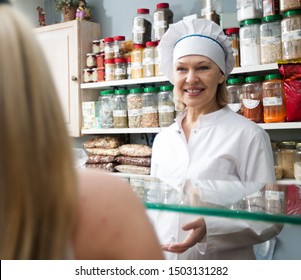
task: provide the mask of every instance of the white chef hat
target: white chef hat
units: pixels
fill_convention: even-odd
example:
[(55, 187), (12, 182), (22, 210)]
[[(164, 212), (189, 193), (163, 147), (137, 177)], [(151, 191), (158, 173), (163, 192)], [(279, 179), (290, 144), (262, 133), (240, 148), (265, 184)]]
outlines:
[(173, 71), (173, 67), (176, 61), (181, 57), (188, 55), (202, 55), (207, 57), (214, 61), (225, 75), (227, 77), (233, 69), (235, 61), (233, 55), (232, 45), (229, 39), (223, 32), (222, 28), (211, 20), (194, 18), (192, 19), (186, 19), (170, 25), (169, 28), (164, 35), (161, 40), (158, 47), (158, 53), (160, 60), (159, 69), (172, 83)]

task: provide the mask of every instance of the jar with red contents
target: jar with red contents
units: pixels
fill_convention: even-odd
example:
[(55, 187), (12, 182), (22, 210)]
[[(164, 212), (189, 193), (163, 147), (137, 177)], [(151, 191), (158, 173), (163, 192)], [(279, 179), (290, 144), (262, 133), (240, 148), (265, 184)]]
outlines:
[(235, 62), (234, 67), (239, 67), (240, 65), (240, 58), (239, 47), (240, 49), (239, 42), (239, 28), (227, 28), (225, 31), (225, 33), (231, 42), (233, 51), (233, 55), (235, 59)]
[(284, 87), (284, 83), (281, 74), (276, 73), (274, 74), (269, 74), (265, 76), (265, 80), (262, 84), (263, 104), (264, 123), (279, 122), (285, 122), (286, 110), (285, 100)]
[(263, 116), (262, 93), (262, 85), (263, 77), (261, 76), (257, 76), (253, 75), (255, 76), (250, 76), (246, 77), (245, 82), (242, 86), (242, 107), (243, 115), (248, 119), (253, 121), (257, 123), (262, 123), (263, 121)]

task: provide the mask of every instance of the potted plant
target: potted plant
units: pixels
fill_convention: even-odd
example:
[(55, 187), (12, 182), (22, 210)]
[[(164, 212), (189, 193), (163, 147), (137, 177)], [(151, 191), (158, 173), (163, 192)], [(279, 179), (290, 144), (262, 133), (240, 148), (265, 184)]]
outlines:
[(76, 11), (80, 1), (78, 0), (55, 0), (56, 6), (56, 10), (62, 12), (64, 17), (64, 21), (68, 21), (73, 20), (76, 18)]

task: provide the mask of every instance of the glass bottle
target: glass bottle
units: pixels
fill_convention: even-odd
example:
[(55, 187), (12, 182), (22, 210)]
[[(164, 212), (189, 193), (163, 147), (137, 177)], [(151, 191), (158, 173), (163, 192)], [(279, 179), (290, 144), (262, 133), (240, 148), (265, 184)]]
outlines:
[(244, 84), (245, 80), (244, 78), (240, 77), (236, 78), (229, 78), (227, 81), (227, 89), (230, 95), (230, 101), (228, 104), (229, 107), (235, 112), (239, 114), (242, 114), (242, 106), (241, 102), (242, 96), (241, 97), (242, 91), (242, 85)]
[(123, 58), (125, 54), (125, 36), (116, 36), (112, 39), (114, 39), (113, 46), (114, 54), (114, 58)]
[(299, 10), (293, 10), (287, 11), (283, 14), (283, 18), (281, 22), (281, 30), (282, 50), (282, 59), (284, 60), (288, 60), (299, 59), (301, 56), (301, 9)]
[(146, 42), (146, 46), (143, 50), (142, 55), (143, 75), (143, 77), (154, 77), (155, 75), (155, 49), (158, 44), (157, 42)]
[(299, 143), (296, 143), (296, 148), (294, 152), (294, 176), (296, 180), (301, 181), (301, 142), (297, 142)]
[(126, 89), (116, 89), (114, 95), (113, 99), (114, 105), (113, 116), (114, 124), (114, 128), (127, 128), (128, 126), (127, 107), (127, 98), (128, 90)]
[(100, 120), (100, 124), (101, 128), (112, 128), (114, 127), (113, 114), (114, 105), (113, 98), (114, 91), (112, 90), (105, 90), (100, 92), (100, 114), (99, 112)]
[(171, 125), (174, 121), (175, 115), (175, 108), (173, 100), (173, 86), (171, 85), (165, 85), (160, 87), (160, 90), (158, 94), (158, 102), (159, 122), (159, 126), (162, 127), (167, 127)]
[(239, 39), (239, 28), (227, 28), (225, 31), (225, 33), (231, 42), (233, 51), (233, 55), (235, 59), (235, 62), (234, 67), (239, 67), (240, 65), (240, 55), (239, 50), (240, 46)]
[(133, 79), (142, 78), (143, 76), (143, 67), (142, 63), (143, 57), (143, 50), (145, 46), (146, 45), (140, 44), (134, 44), (134, 48), (131, 53), (131, 78)]
[(154, 40), (157, 41), (161, 40), (161, 39), (167, 30), (170, 24), (174, 23), (173, 22), (173, 13), (169, 8), (169, 4), (167, 3), (159, 3), (156, 5), (156, 9), (153, 14), (153, 24)]
[(152, 36), (152, 19), (149, 13), (149, 9), (141, 8), (137, 8), (137, 13), (133, 19), (132, 34), (132, 40), (134, 44), (144, 44), (148, 41), (151, 41)]
[(142, 95), (143, 89), (141, 88), (133, 88), (129, 90), (129, 94), (127, 96), (127, 100), (128, 120), (128, 124), (129, 128), (138, 128), (142, 127), (141, 120), (142, 122)]
[(114, 38), (112, 37), (108, 37), (104, 38), (104, 49), (105, 59), (113, 59), (114, 57)]
[(126, 79), (127, 77), (127, 60), (125, 58), (121, 58), (121, 57), (119, 58), (115, 58), (115, 80), (119, 80)]
[(260, 37), (261, 63), (264, 64), (271, 63), (275, 63), (282, 58), (281, 34), (281, 23), (282, 15), (270, 15), (272, 16), (267, 16), (262, 19), (262, 23), (260, 26)]
[(246, 20), (242, 22), (241, 21), (241, 26), (239, 31), (240, 43), (240, 62), (241, 66), (258, 65), (259, 65), (261, 61), (260, 56), (260, 26), (261, 20), (259, 19), (249, 19), (251, 20)]
[(242, 101), (243, 115), (248, 119), (253, 121), (257, 123), (262, 123), (263, 121), (263, 117), (262, 94), (262, 85), (263, 77), (261, 76), (250, 76), (246, 77), (245, 82), (242, 86)]
[(160, 89), (159, 87), (146, 87), (145, 89), (144, 87), (144, 92), (142, 95), (142, 127), (157, 127), (159, 126), (158, 113), (158, 93)]
[(284, 83), (281, 74), (275, 73), (277, 74), (270, 74), (265, 76), (265, 80), (262, 84), (263, 110), (263, 115), (264, 119), (263, 119), (265, 123), (276, 122), (285, 122), (286, 110), (285, 100), (284, 87)]
[(281, 165), (283, 169), (283, 178), (288, 179), (294, 179), (294, 156), (296, 144), (296, 142), (292, 141), (281, 141), (283, 142), (279, 142), (279, 146), (281, 153)]

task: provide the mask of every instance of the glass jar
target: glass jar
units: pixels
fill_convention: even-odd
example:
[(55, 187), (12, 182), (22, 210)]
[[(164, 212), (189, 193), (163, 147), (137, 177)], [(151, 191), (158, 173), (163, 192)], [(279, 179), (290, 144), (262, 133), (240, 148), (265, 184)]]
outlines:
[(106, 81), (110, 81), (115, 79), (115, 60), (113, 59), (105, 59), (105, 79)]
[(263, 0), (263, 17), (267, 17), (266, 16), (279, 14), (280, 9), (280, 5), (279, 0)]
[(157, 127), (159, 126), (158, 113), (158, 93), (160, 89), (159, 87), (147, 87), (145, 88), (144, 89), (144, 93), (142, 93), (142, 127)]
[(294, 153), (294, 176), (296, 180), (301, 181), (301, 143), (299, 142), (300, 143), (296, 143), (296, 147)]
[(171, 125), (174, 121), (175, 115), (175, 108), (173, 100), (173, 86), (171, 85), (165, 85), (160, 87), (160, 90), (158, 94), (158, 104), (159, 122), (159, 126), (162, 127), (167, 127)]
[(131, 79), (131, 56), (130, 56), (128, 57), (127, 58), (127, 79)]
[(262, 0), (238, 0), (236, 1), (237, 15), (237, 20), (240, 22), (249, 19), (255, 19), (262, 18), (263, 14)]
[(285, 122), (286, 110), (285, 100), (284, 87), (284, 83), (281, 74), (275, 73), (277, 74), (269, 74), (265, 76), (265, 80), (262, 84), (263, 110), (263, 119), (265, 123), (278, 122)]
[(92, 82), (98, 82), (98, 75), (97, 68), (92, 68), (92, 73), (91, 78)]
[(131, 53), (131, 77), (132, 79), (141, 78), (143, 77), (143, 68), (142, 64), (143, 56), (143, 50), (145, 46), (146, 45), (140, 44), (134, 44), (134, 48)]
[(229, 78), (227, 81), (227, 89), (230, 95), (230, 101), (228, 104), (228, 105), (231, 109), (233, 111), (239, 114), (242, 114), (242, 106), (241, 102), (242, 96), (241, 97), (242, 91), (242, 86), (246, 80), (243, 78), (237, 77), (239, 78)]
[(105, 80), (105, 67), (98, 67), (97, 69), (98, 81), (100, 82)]
[(87, 68), (83, 70), (83, 81), (84, 83), (88, 83), (92, 82), (92, 76), (93, 70), (89, 68)]
[(250, 76), (246, 77), (245, 82), (242, 86), (242, 105), (243, 115), (248, 119), (253, 121), (257, 123), (262, 123), (263, 121), (263, 117), (262, 94), (262, 85), (263, 77), (261, 76)]
[(239, 31), (240, 43), (240, 62), (241, 66), (258, 65), (259, 65), (261, 61), (260, 56), (260, 26), (261, 20), (259, 19), (249, 19), (251, 20), (246, 20), (242, 22), (241, 23), (241, 27)]
[(155, 75), (155, 49), (158, 44), (157, 42), (146, 42), (146, 46), (143, 50), (142, 55), (143, 75), (143, 77), (154, 77)]
[(108, 37), (104, 38), (104, 49), (105, 59), (113, 59), (114, 57), (114, 38), (112, 37)]
[(129, 94), (127, 96), (127, 100), (128, 120), (128, 124), (129, 128), (138, 128), (142, 127), (142, 123), (141, 125), (142, 119), (142, 95), (143, 89), (141, 88), (133, 88), (129, 90)]
[[(155, 74), (156, 78), (158, 76), (164, 76), (164, 75), (159, 69), (160, 59), (158, 53), (158, 49), (157, 51), (158, 45), (155, 49)], [(158, 43), (159, 45), (159, 42)]]
[(137, 12), (137, 13), (133, 19), (132, 34), (132, 40), (134, 44), (144, 44), (148, 41), (151, 41), (152, 29), (152, 19), (149, 13), (149, 9), (139, 8), (138, 7)]
[(282, 58), (281, 32), (281, 23), (282, 15), (270, 15), (272, 16), (267, 16), (262, 19), (262, 23), (260, 26), (260, 37), (261, 63), (264, 64), (271, 63), (275, 63)]
[(297, 59), (301, 58), (301, 10), (292, 10), (285, 12), (283, 15), (284, 17), (281, 22), (282, 49), (282, 59), (284, 60), (288, 60)]
[(104, 67), (104, 61), (105, 61), (104, 57), (104, 53), (98, 53), (96, 56), (96, 63), (97, 67)]
[(280, 0), (280, 12), (282, 13), (289, 10), (301, 9), (301, 0)]
[(114, 58), (123, 58), (125, 54), (125, 36), (116, 36), (112, 39), (114, 39), (113, 47), (114, 51)]
[(127, 128), (128, 126), (127, 107), (127, 98), (128, 90), (126, 89), (116, 89), (114, 95), (113, 99), (114, 105), (113, 116), (114, 124), (114, 128)]
[(153, 36), (155, 41), (161, 40), (161, 39), (167, 30), (170, 24), (174, 23), (173, 22), (173, 13), (169, 8), (169, 4), (167, 3), (159, 3), (156, 5), (156, 9), (153, 14), (153, 28), (154, 36)]
[(127, 60), (124, 58), (116, 58), (115, 61), (115, 80), (127, 79)]
[(295, 150), (296, 142), (292, 141), (284, 141), (279, 143), (279, 147), (281, 152), (281, 165), (283, 169), (283, 178), (286, 179), (294, 179), (294, 154)]
[(93, 40), (92, 43), (92, 53), (96, 54), (100, 53), (100, 40)]
[(97, 66), (96, 61), (96, 55), (93, 53), (88, 53), (86, 59), (86, 66), (89, 68), (95, 68)]
[(100, 99), (99, 97), (100, 105), (100, 114), (99, 112), (100, 120), (100, 124), (101, 128), (112, 128), (114, 127), (113, 114), (114, 106), (113, 97), (114, 91), (112, 90), (105, 90), (100, 92)]
[(235, 62), (234, 67), (238, 67), (240, 66), (240, 62), (239, 45), (239, 28), (227, 28), (225, 31), (225, 33), (231, 42), (233, 51), (233, 55), (235, 59)]

